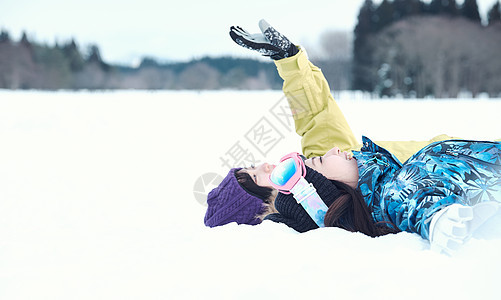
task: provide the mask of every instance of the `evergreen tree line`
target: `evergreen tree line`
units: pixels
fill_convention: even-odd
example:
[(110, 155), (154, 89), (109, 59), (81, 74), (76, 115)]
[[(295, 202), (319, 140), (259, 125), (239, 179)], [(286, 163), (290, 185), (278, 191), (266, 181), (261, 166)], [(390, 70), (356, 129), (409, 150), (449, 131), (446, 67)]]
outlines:
[(90, 46), (87, 54), (82, 53), (74, 40), (53, 46), (43, 45), (30, 41), (24, 32), (19, 41), (13, 41), (7, 31), (3, 30), (0, 33), (0, 88), (11, 89), (46, 89), (50, 90), (61, 89), (222, 89), (226, 88), (237, 89), (281, 89), (282, 82), (276, 71), (274, 64), (250, 59), (240, 59), (229, 57), (211, 58), (207, 57), (182, 63), (171, 63), (161, 64), (151, 58), (144, 58), (139, 66), (134, 68), (125, 66), (107, 64), (101, 57), (98, 46)]
[(454, 0), (433, 0), (428, 3), (417, 0), (383, 0), (378, 6), (371, 0), (365, 0), (358, 16), (358, 23), (354, 31), (353, 65), (352, 72), (352, 89), (373, 92), (381, 96), (392, 96), (397, 95), (421, 97), (427, 96), (444, 97), (456, 97), (462, 90), (474, 94), (485, 92), (492, 96), (498, 96), (501, 92), (501, 61), (499, 57), (501, 50), (501, 13), (499, 0), (494, 4), (488, 13), (486, 26), (482, 25), (476, 0), (465, 0), (461, 6)]
[[(501, 92), (501, 12), (498, 0), (489, 11), (486, 25), (482, 26), (476, 0), (465, 0), (461, 6), (454, 0), (433, 0), (428, 3), (418, 0), (383, 0), (378, 6), (371, 0), (366, 0), (360, 10), (353, 43), (340, 38), (339, 34), (323, 34), (322, 39), (323, 48), (332, 49), (326, 56), (313, 60), (323, 71), (332, 88), (336, 90), (350, 89), (366, 91), (383, 96), (400, 95), (414, 97), (455, 97), (461, 92), (466, 91), (476, 95), (484, 91), (497, 98)], [(74, 40), (51, 46), (30, 41), (25, 33), (19, 41), (14, 41), (6, 30), (1, 30), (0, 35), (0, 88), (15, 89), (223, 89), (280, 89), (282, 85), (274, 64), (256, 60), (227, 57), (198, 59), (182, 63), (160, 63), (151, 58), (144, 58), (138, 68), (108, 64), (102, 60), (98, 46), (90, 46), (86, 53), (82, 52)], [(335, 53), (341, 49), (343, 54)]]

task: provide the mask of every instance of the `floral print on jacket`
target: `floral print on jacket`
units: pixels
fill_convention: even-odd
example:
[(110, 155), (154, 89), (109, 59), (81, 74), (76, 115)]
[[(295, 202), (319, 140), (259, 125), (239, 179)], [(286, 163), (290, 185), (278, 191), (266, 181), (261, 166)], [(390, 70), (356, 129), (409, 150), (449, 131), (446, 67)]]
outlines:
[(359, 188), (372, 213), (375, 222), (381, 222), (404, 231), (418, 233), (425, 239), (429, 239), (429, 225), (434, 214), (441, 209), (454, 203), (471, 206), (484, 201), (501, 201), (501, 142), (461, 140), (449, 140), (433, 143), (423, 148), (402, 164), (395, 156), (366, 137), (363, 137), (363, 146), (360, 151), (353, 152), (359, 166)]

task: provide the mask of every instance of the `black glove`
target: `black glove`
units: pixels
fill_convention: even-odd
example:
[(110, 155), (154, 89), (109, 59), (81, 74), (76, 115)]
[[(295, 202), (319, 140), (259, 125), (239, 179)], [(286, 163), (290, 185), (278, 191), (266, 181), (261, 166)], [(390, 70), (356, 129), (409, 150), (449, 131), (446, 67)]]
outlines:
[(268, 24), (265, 20), (262, 20), (258, 23), (262, 33), (254, 34), (249, 33), (239, 26), (230, 28), (230, 36), (238, 45), (258, 52), (265, 56), (271, 57), (272, 59), (277, 60), (295, 55), (298, 51), (297, 47), (293, 44), (285, 37)]

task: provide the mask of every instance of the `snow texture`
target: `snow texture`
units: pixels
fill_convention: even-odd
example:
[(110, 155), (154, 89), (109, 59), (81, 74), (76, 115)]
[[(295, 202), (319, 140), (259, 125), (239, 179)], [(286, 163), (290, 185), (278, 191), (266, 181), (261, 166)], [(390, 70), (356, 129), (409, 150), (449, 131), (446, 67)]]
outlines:
[[(203, 226), (205, 207), (194, 192), (198, 178), (207, 173), (227, 174), (231, 153), (239, 146), (257, 159), (273, 162), (286, 153), (300, 150), (300, 140), (293, 131), (293, 123), (279, 122), (279, 108), (285, 101), (280, 92), (147, 92), (133, 91), (111, 92), (22, 92), (0, 91), (0, 266), (0, 299), (365, 299), (500, 299), (501, 257), (501, 216), (497, 216), (452, 257), (430, 251), (429, 244), (417, 235), (406, 233), (374, 238), (333, 228), (326, 228), (299, 234), (283, 225), (267, 221), (258, 226), (239, 226), (234, 224), (212, 229)], [(501, 101), (485, 100), (365, 100), (343, 92), (338, 102), (357, 136), (366, 135), (374, 140), (423, 140), (442, 133), (468, 138), (492, 139), (501, 137), (499, 116)], [(258, 135), (266, 125), (277, 131), (264, 130), (269, 136)], [(203, 183), (205, 192), (211, 189), (210, 183)]]

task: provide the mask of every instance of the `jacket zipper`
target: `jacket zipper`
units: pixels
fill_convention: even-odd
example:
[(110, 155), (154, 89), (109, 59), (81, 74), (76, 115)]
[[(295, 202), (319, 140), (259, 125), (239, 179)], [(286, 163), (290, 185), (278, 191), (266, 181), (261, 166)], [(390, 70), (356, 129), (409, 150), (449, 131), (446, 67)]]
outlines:
[(376, 153), (372, 158), (365, 161), (364, 164), (367, 164), (371, 162), (374, 162), (380, 165), (382, 165), (388, 167), (390, 166), (389, 163), (388, 163), (383, 160), (382, 159), (383, 155), (379, 153)]
[(482, 160), (474, 157), (453, 151), (448, 149), (448, 150), (445, 151), (445, 154), (455, 157), (462, 157), (467, 158), (482, 164), (487, 164), (493, 166), (501, 166), (501, 165), (500, 165)]

